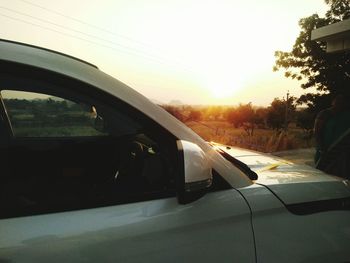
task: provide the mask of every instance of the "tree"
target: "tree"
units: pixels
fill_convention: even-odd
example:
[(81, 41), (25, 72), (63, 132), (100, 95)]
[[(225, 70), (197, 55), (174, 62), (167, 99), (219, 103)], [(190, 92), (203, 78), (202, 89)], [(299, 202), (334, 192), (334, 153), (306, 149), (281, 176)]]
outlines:
[(185, 121), (185, 117), (184, 116), (181, 112), (180, 109), (175, 106), (167, 105), (162, 105), (163, 108), (169, 113), (179, 120), (183, 122)]
[(246, 131), (249, 136), (253, 136), (254, 129), (257, 124), (260, 120), (255, 111), (251, 103), (246, 103), (248, 104), (241, 104), (236, 108), (234, 108), (227, 110), (227, 121), (232, 123), (236, 128), (241, 127)]
[(301, 128), (302, 128), (304, 132), (303, 137), (304, 140), (306, 140), (307, 145), (310, 146), (311, 139), (313, 135), (314, 121), (316, 115), (312, 108), (305, 108), (296, 112), (296, 125)]
[(310, 112), (310, 108), (304, 108), (306, 109), (302, 109), (297, 112), (296, 113), (296, 125), (304, 130), (305, 133), (308, 134), (312, 132), (314, 125), (315, 114), (311, 111)]
[(251, 136), (253, 135), (255, 126), (254, 119), (255, 121), (255, 112), (252, 106), (251, 101), (250, 103), (243, 105), (239, 105), (238, 109), (237, 107), (238, 114), (240, 117), (242, 122), (242, 126), (248, 135)]
[(240, 105), (236, 108), (233, 108), (229, 110), (227, 116), (227, 120), (232, 123), (236, 128), (240, 127), (245, 123), (247, 123), (252, 122), (254, 115), (254, 111), (252, 107), (251, 103), (247, 103), (249, 104), (238, 104)]
[(189, 121), (200, 121), (202, 116), (201, 112), (200, 111), (195, 109), (191, 109), (187, 119)]
[[(270, 127), (275, 130), (279, 130), (283, 128), (286, 122), (287, 122), (287, 126), (293, 118), (295, 111), (296, 105), (295, 107), (295, 102), (296, 98), (294, 97), (290, 97), (289, 96), (288, 101), (284, 100), (280, 100), (279, 98), (275, 98), (270, 105), (267, 110), (267, 114), (266, 118), (267, 124)], [(286, 110), (288, 106), (288, 118), (286, 121)]]
[(236, 108), (232, 108), (234, 107), (227, 109), (226, 114), (226, 120), (234, 125), (235, 128), (237, 128), (241, 126), (242, 122), (240, 116), (239, 116), (237, 111)]
[(216, 121), (224, 119), (224, 112), (226, 111), (223, 106), (207, 106), (202, 113), (202, 118), (208, 120), (216, 120)]
[(266, 126), (267, 110), (267, 108), (264, 108), (260, 107), (262, 108), (257, 108), (255, 111), (254, 119), (254, 123), (260, 128), (265, 128)]
[(325, 17), (320, 17), (316, 14), (301, 19), (299, 23), (301, 30), (296, 40), (291, 52), (276, 51), (275, 54), (276, 59), (274, 71), (284, 69), (286, 77), (302, 81), (301, 87), (305, 89), (313, 87), (317, 90), (317, 94), (308, 93), (300, 97), (298, 103), (305, 103), (309, 106), (315, 109), (324, 108), (330, 105), (332, 99), (337, 93), (341, 93), (345, 95), (350, 95), (350, 52), (334, 53), (326, 53), (326, 43), (311, 41), (311, 31), (317, 28), (338, 22), (350, 18), (350, 0), (324, 0), (328, 4), (330, 9), (326, 13)]

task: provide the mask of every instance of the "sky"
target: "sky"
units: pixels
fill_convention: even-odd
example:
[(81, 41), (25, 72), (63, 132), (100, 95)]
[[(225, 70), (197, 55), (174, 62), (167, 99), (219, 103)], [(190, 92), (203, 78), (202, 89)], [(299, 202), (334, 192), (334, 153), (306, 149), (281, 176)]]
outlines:
[(327, 9), (323, 0), (244, 0), (209, 0), (101, 0), (97, 1), (67, 0), (54, 1), (50, 0), (0, 0), (0, 38), (32, 44), (51, 49), (71, 55), (95, 64), (101, 70), (125, 83), (152, 100), (159, 103), (168, 103), (175, 100), (185, 104), (204, 105), (216, 104), (231, 105), (251, 102), (255, 105), (267, 106), (275, 97), (283, 98), (289, 89), (291, 95), (298, 96), (305, 92), (300, 87), (301, 82), (284, 78), (283, 71), (275, 72), (271, 71), (275, 60), (274, 54), (276, 50), (290, 51), (300, 30), (298, 24), (299, 19), (317, 13), (322, 17)]

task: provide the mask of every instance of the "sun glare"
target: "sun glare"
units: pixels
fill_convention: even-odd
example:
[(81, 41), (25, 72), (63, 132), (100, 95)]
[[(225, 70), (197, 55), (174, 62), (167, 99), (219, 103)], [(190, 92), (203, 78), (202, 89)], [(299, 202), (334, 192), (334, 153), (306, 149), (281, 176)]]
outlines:
[[(107, 1), (103, 6), (97, 1), (90, 1), (77, 13), (78, 4), (72, 5), (71, 1), (65, 1), (54, 4), (50, 7), (77, 19), (70, 20), (66, 17), (46, 18), (52, 22), (46, 26), (33, 26), (39, 21), (24, 23), (10, 20), (5, 17), (0, 17), (3, 38), (13, 39), (34, 44), (63, 52), (92, 62), (111, 75), (132, 86), (148, 97), (166, 102), (178, 98), (189, 104), (228, 103), (232, 100), (241, 101), (249, 97), (249, 101), (256, 101), (265, 96), (268, 88), (272, 97), (280, 96), (280, 90), (299, 86), (298, 82), (289, 82), (272, 71), (275, 60), (273, 51), (290, 49), (299, 31), (298, 19), (323, 8), (318, 8), (320, 0), (304, 1), (300, 0), (280, 1), (272, 0), (262, 1), (252, 0), (246, 1), (230, 0), (188, 1), (184, 0), (172, 1)], [(14, 1), (6, 0), (12, 9), (29, 14), (30, 10)], [(39, 9), (30, 16), (46, 20), (43, 10)], [(94, 27), (77, 23), (81, 19)], [(67, 35), (62, 28), (73, 29)], [(64, 26), (57, 29), (54, 24)], [(80, 38), (79, 32), (86, 34)], [(99, 27), (107, 30), (97, 30)], [(198, 94), (193, 98), (194, 93)]]
[(216, 74), (205, 78), (203, 78), (203, 85), (205, 89), (209, 91), (210, 95), (211, 96), (215, 99), (221, 99), (233, 96), (240, 90), (244, 88), (244, 79), (237, 76), (222, 74)]
[[(175, 89), (177, 93), (172, 92), (173, 96), (181, 96), (189, 101), (193, 98), (185, 97), (195, 90), (201, 92), (193, 103), (203, 102), (203, 97), (207, 103), (220, 103), (231, 98), (238, 100), (242, 99), (241, 94), (251, 87), (261, 85), (261, 75), (271, 71), (274, 61), (274, 51), (281, 46), (290, 46), (290, 40), (282, 36), (277, 32), (285, 32), (286, 24), (276, 22), (281, 17), (269, 16), (257, 9), (252, 9), (251, 2), (243, 3), (236, 1), (223, 1), (218, 2), (212, 1), (201, 2), (199, 11), (197, 2), (175, 2), (171, 5), (158, 3), (157, 8), (145, 7), (147, 9), (131, 9), (132, 13), (120, 13), (117, 17), (129, 22), (129, 17), (133, 14), (134, 19), (127, 30), (132, 32), (151, 45), (144, 47), (146, 54), (151, 54), (161, 61), (161, 65), (145, 65), (145, 73), (141, 71), (139, 76), (147, 73), (146, 82), (153, 75), (152, 85), (147, 85), (145, 81), (141, 81), (142, 91), (147, 90), (150, 97), (158, 96), (149, 86), (164, 86), (162, 82), (158, 82), (158, 76), (173, 74), (180, 80), (182, 86)], [(135, 60), (134, 64), (141, 65), (140, 61)], [(251, 14), (251, 18), (247, 19), (246, 13)], [(145, 11), (148, 19), (144, 21)], [(156, 71), (157, 74), (148, 74)], [(186, 82), (189, 78), (192, 82)], [(130, 74), (128, 69), (126, 74)]]

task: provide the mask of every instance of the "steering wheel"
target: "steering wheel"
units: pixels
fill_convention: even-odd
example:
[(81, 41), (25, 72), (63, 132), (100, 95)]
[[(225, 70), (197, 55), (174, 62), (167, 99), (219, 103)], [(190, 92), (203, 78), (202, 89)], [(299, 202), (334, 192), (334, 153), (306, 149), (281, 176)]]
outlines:
[(118, 169), (114, 178), (116, 183), (119, 184), (129, 183), (133, 183), (137, 184), (142, 176), (144, 165), (145, 152), (144, 151), (144, 146), (140, 143), (136, 141), (132, 141), (126, 148), (127, 149), (122, 149), (123, 153), (121, 153), (119, 170)]

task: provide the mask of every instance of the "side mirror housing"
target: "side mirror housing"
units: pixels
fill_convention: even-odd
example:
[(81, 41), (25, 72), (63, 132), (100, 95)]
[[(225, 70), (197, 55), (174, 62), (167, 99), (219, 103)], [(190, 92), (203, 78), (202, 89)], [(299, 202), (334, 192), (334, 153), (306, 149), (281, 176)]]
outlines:
[(197, 145), (193, 143), (184, 140), (180, 140), (176, 142), (178, 147), (180, 158), (180, 163), (184, 166), (180, 168), (183, 172), (183, 176), (180, 180), (179, 187), (179, 202), (184, 204), (189, 203), (196, 200), (205, 194), (206, 190), (211, 186), (212, 182), (212, 171), (210, 163), (206, 156), (205, 152)]

